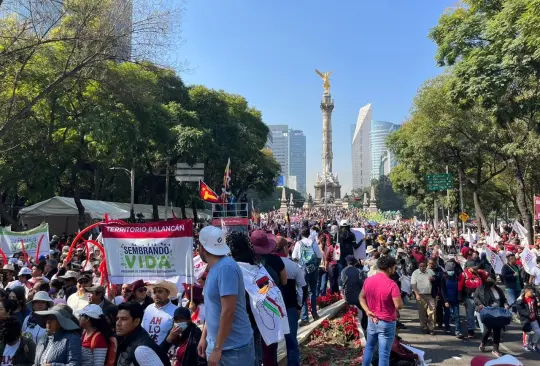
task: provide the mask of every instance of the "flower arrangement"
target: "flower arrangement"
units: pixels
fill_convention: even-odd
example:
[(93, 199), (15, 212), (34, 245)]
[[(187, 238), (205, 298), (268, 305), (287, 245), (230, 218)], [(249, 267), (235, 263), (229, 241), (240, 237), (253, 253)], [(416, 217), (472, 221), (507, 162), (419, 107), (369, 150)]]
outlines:
[(359, 325), (357, 320), (358, 308), (346, 306), (344, 312), (336, 318), (332, 320), (323, 320), (318, 328), (314, 330), (310, 342), (301, 348), (302, 360), (301, 365), (318, 366), (345, 365), (359, 365), (362, 361), (362, 347), (360, 341), (360, 333), (358, 329)]
[(329, 289), (328, 291), (327, 289), (327, 293), (324, 295), (319, 296), (317, 299), (317, 304), (319, 309), (321, 309), (331, 305), (342, 299), (340, 292), (332, 294)]

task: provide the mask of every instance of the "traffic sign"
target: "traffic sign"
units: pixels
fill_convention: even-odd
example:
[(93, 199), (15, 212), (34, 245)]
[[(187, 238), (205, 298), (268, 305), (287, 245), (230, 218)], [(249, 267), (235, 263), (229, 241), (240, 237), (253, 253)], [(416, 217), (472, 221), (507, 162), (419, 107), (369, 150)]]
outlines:
[(446, 173), (441, 173), (439, 174), (427, 174), (425, 178), (426, 184), (429, 191), (441, 191), (453, 188), (453, 175)]
[(463, 212), (459, 214), (459, 217), (462, 222), (466, 222), (469, 218), (469, 215), (467, 213)]

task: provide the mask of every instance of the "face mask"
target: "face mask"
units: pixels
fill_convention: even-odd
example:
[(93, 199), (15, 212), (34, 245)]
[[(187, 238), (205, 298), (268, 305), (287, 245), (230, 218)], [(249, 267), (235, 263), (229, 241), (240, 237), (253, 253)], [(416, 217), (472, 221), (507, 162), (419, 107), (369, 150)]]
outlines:
[(182, 332), (183, 331), (187, 328), (187, 322), (182, 322), (178, 323), (174, 323), (174, 326), (179, 328)]
[(453, 276), (455, 272), (456, 271), (447, 271), (447, 273), (449, 276)]

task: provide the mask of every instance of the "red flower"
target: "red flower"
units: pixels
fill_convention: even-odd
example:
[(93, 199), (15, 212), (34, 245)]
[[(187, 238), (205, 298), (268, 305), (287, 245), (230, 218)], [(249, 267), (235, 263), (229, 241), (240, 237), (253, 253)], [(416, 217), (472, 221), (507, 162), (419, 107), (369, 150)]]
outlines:
[(324, 320), (323, 320), (321, 324), (324, 329), (328, 329), (330, 326), (330, 322), (326, 319)]

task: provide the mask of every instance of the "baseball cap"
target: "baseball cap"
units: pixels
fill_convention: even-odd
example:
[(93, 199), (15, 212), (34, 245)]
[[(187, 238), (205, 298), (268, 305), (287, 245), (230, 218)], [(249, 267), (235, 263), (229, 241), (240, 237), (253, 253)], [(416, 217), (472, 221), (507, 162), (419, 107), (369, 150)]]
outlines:
[(70, 271), (66, 271), (66, 273), (62, 276), (58, 276), (58, 278), (67, 279), (68, 279), (72, 278), (77, 280), (79, 278), (79, 274), (77, 272), (69, 270)]
[(98, 319), (103, 315), (103, 311), (99, 305), (94, 304), (90, 304), (86, 306), (79, 312), (79, 316), (85, 315), (86, 316), (90, 318)]
[(211, 254), (218, 256), (224, 256), (230, 254), (230, 250), (226, 243), (225, 233), (219, 228), (214, 226), (206, 226), (200, 231), (199, 236), (199, 241), (202, 246), (205, 250)]

